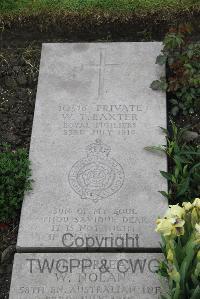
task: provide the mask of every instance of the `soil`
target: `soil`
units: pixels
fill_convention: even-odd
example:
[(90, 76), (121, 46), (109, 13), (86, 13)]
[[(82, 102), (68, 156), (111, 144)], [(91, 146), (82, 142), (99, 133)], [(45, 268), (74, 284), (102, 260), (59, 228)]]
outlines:
[(5, 299), (9, 298), (9, 294), (8, 294), (10, 286), (10, 282), (12, 269), (12, 265), (14, 256), (18, 230), (19, 216), (11, 223), (5, 224), (4, 225), (0, 224), (0, 299)]
[(0, 142), (7, 142), (13, 147), (23, 147), (27, 148), (29, 147), (35, 100), (39, 65), (41, 46), (34, 44), (28, 44), (21, 48), (17, 48), (8, 47), (1, 50), (0, 57), (1, 70), (0, 74), (1, 78), (0, 91)]
[(74, 12), (63, 10), (54, 11), (45, 9), (34, 13), (27, 11), (18, 12), (15, 14), (4, 14), (0, 15), (0, 31), (3, 41), (8, 40), (19, 39), (27, 41), (38, 40), (57, 39), (78, 41), (111, 40), (130, 40), (135, 41), (142, 40), (162, 40), (169, 27), (188, 22), (193, 26), (195, 35), (199, 34), (200, 26), (199, 20), (200, 14), (200, 7), (196, 6), (194, 8), (178, 10), (161, 10), (142, 12), (108, 12), (97, 10)]
[[(9, 143), (13, 149), (20, 148), (24, 148), (29, 149), (32, 126), (36, 93), (42, 42), (91, 41), (134, 41), (132, 40), (143, 41), (152, 40), (152, 37), (146, 29), (131, 37), (129, 32), (126, 36), (125, 30), (118, 38), (116, 34), (114, 36), (110, 33), (109, 28), (105, 29), (104, 33), (98, 34), (95, 38), (95, 33), (91, 27), (91, 32), (88, 32), (87, 39), (84, 34), (82, 36), (70, 34), (70, 37), (54, 38), (48, 38), (48, 32), (43, 36), (41, 35), (34, 40), (30, 40), (31, 32), (23, 36), (22, 31), (9, 31), (8, 35), (3, 35), (2, 45), (0, 52), (0, 143)], [(14, 221), (5, 225), (0, 223), (0, 299), (7, 299), (9, 290), (12, 264), (18, 230), (19, 216)], [(181, 126), (190, 125), (196, 132), (200, 134), (200, 126), (199, 115), (192, 115), (185, 117), (178, 117), (177, 121)], [(161, 39), (168, 28), (164, 27), (160, 32), (159, 36), (154, 36), (157, 40)], [(194, 39), (199, 39), (199, 33), (194, 35)], [(53, 32), (49, 32), (50, 37)], [(4, 258), (2, 263), (2, 256)]]

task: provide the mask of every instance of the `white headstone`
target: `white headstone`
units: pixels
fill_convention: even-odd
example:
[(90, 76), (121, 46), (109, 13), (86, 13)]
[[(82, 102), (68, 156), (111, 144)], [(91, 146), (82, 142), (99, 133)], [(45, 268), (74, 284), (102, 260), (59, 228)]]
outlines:
[(161, 44), (156, 42), (150, 43), (87, 43), (43, 44), (37, 96), (35, 110), (30, 152), (34, 182), (32, 192), (25, 197), (22, 213), (18, 241), (18, 250), (59, 249), (68, 250), (74, 248), (98, 247), (123, 248), (154, 248), (159, 247), (159, 237), (155, 232), (155, 221), (157, 217), (163, 215), (167, 207), (167, 203), (157, 191), (167, 189), (166, 181), (161, 177), (159, 170), (166, 170), (166, 157), (145, 151), (144, 147), (151, 145), (166, 143), (159, 127), (166, 127), (166, 99), (164, 93), (151, 90), (150, 83), (164, 72), (163, 68), (155, 64), (155, 60), (161, 49)]

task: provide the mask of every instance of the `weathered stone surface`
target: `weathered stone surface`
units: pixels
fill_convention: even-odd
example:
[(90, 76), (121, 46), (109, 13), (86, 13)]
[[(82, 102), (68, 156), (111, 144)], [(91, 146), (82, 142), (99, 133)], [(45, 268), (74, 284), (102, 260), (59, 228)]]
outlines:
[(161, 254), (115, 254), (111, 253), (71, 254), (67, 253), (59, 254), (16, 254), (13, 271), (10, 295), (9, 299), (158, 299), (162, 293), (166, 292), (164, 283), (161, 285), (160, 277), (155, 272), (158, 266), (158, 261), (162, 258)]
[(165, 94), (148, 88), (152, 81), (160, 76), (165, 71), (154, 63), (161, 48), (161, 43), (118, 43), (74, 44), (43, 44), (40, 72), (30, 152), (32, 164), (34, 184), (32, 192), (26, 196), (23, 207), (18, 242), (18, 250), (57, 249), (67, 250), (71, 248), (100, 247), (139, 247), (146, 248), (159, 247), (159, 236), (154, 232), (156, 217), (163, 214), (167, 206), (167, 203), (157, 191), (167, 189), (166, 181), (161, 177), (159, 170), (166, 170), (166, 157), (153, 153), (148, 152), (143, 148), (150, 145), (161, 144), (165, 142), (159, 126), (166, 127), (166, 103)]

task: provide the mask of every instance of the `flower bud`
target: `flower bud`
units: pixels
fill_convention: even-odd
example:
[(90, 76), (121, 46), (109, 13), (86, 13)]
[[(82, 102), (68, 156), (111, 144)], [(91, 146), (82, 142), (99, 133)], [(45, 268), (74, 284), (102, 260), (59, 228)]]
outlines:
[(168, 273), (171, 279), (175, 281), (176, 283), (180, 283), (180, 274), (176, 269), (174, 266), (171, 272), (170, 270)]
[(186, 212), (187, 210), (187, 212), (191, 210), (193, 206), (190, 202), (183, 202), (183, 204), (182, 204), (185, 210)]
[(167, 254), (167, 260), (171, 263), (173, 263), (173, 259), (174, 259), (173, 253), (171, 249), (170, 248)]
[(199, 221), (198, 217), (199, 219), (198, 214), (196, 208), (193, 208), (191, 215), (191, 221), (193, 226), (197, 225), (195, 224), (199, 222)]
[(195, 198), (194, 202), (193, 203), (193, 207), (197, 207), (195, 208), (200, 209), (200, 198)]

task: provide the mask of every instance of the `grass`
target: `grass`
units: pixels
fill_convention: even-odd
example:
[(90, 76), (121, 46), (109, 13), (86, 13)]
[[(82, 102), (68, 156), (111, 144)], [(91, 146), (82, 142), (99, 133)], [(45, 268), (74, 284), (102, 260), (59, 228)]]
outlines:
[(31, 12), (38, 12), (42, 9), (52, 9), (74, 11), (84, 11), (97, 10), (127, 12), (153, 11), (164, 10), (176, 10), (189, 9), (192, 7), (200, 7), (200, 0), (58, 0), (0, 0), (0, 11), (3, 13), (28, 11)]

